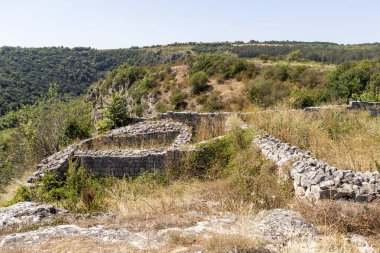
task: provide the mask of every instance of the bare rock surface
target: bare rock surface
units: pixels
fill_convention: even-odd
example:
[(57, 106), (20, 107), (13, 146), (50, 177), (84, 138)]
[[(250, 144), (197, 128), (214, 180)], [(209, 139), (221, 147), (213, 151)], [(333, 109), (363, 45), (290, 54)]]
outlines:
[[(193, 235), (202, 236), (206, 238), (213, 234), (230, 235), (238, 235), (254, 239), (264, 240), (268, 242), (268, 249), (273, 250), (281, 249), (290, 240), (296, 238), (302, 238), (306, 237), (311, 238), (318, 236), (319, 232), (313, 225), (303, 220), (299, 213), (293, 211), (281, 209), (273, 209), (275, 210), (264, 211), (255, 216), (240, 216), (229, 213), (219, 216), (205, 216), (204, 219), (191, 226), (183, 227), (172, 227), (158, 230), (135, 232), (137, 231), (130, 231), (124, 228), (115, 226), (109, 228), (99, 225), (88, 227), (83, 227), (73, 224), (43, 227), (36, 230), (0, 236), (0, 250), (8, 249), (8, 250), (27, 245), (37, 245), (42, 242), (48, 242), (55, 240), (74, 238), (81, 238), (85, 237), (98, 242), (119, 242), (140, 250), (153, 249), (158, 249), (169, 242), (171, 233), (179, 233), (185, 235)], [(0, 210), (1, 213), (8, 213), (3, 218), (11, 218), (20, 216), (23, 222), (36, 222), (47, 219), (53, 215), (64, 211), (57, 209), (51, 212), (53, 207), (49, 206), (40, 206), (34, 203), (26, 202), (22, 202), (4, 210)]]
[(57, 217), (61, 216), (68, 215), (67, 211), (48, 205), (40, 205), (36, 203), (32, 202), (21, 202), (5, 208), (0, 208), (0, 230), (17, 227), (17, 226), (24, 225), (39, 224), (37, 223), (47, 222)]

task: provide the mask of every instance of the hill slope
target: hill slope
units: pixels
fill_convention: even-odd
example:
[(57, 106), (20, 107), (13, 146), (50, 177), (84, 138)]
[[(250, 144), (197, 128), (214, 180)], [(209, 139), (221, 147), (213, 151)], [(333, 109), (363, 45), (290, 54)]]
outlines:
[(0, 116), (8, 111), (19, 108), (23, 104), (31, 104), (38, 100), (41, 96), (45, 94), (53, 82), (59, 84), (59, 93), (66, 93), (77, 96), (86, 92), (89, 85), (99, 79), (103, 73), (123, 63), (127, 63), (133, 65), (147, 65), (167, 62), (181, 57), (173, 54), (168, 56), (161, 52), (149, 52), (145, 50), (137, 49), (97, 50), (89, 48), (74, 48), (72, 49), (60, 47), (44, 48), (22, 48), (2, 47), (0, 50)]

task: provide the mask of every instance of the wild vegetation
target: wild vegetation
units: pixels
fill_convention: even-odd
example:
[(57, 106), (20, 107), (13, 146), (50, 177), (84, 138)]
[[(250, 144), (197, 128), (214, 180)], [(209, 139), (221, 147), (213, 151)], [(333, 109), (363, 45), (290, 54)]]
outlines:
[(262, 112), (258, 111), (248, 116), (251, 122), (265, 131), (270, 134), (304, 149), (309, 150), (317, 157), (339, 168), (357, 171), (373, 171), (380, 170), (380, 152), (379, 148), (380, 142), (380, 126), (379, 117), (372, 117), (366, 112), (349, 112), (342, 110), (331, 110), (321, 111), (313, 113), (300, 111), (280, 110), (276, 111), (268, 111)]
[(64, 147), (73, 142), (90, 136), (92, 131), (91, 118), (91, 107), (80, 98), (74, 99), (67, 102), (59, 98), (56, 86), (52, 86), (46, 96), (37, 104), (12, 113), (12, 117), (8, 114), (7, 116), (11, 118), (12, 128), (8, 128), (0, 132), (0, 179), (1, 191), (11, 178), (20, 176), (27, 170), (31, 169), (44, 158), (60, 150)]
[(182, 56), (175, 54), (167, 55), (163, 52), (149, 52), (145, 50), (133, 48), (127, 49), (103, 50), (97, 50), (89, 48), (65, 48), (61, 47), (41, 48), (25, 48), (3, 47), (0, 50), (0, 116), (9, 111), (18, 109), (23, 105), (27, 105), (32, 104), (39, 100), (48, 90), (52, 84), (57, 83), (59, 94), (70, 94), (75, 96), (79, 96), (86, 93), (89, 86), (100, 78), (106, 72), (124, 63), (135, 65), (153, 65), (166, 62), (180, 58)]
[[(245, 130), (236, 125), (222, 138), (211, 139), (225, 133), (221, 122), (201, 123), (193, 138), (194, 142), (211, 140), (198, 146), (198, 150), (162, 172), (144, 173), (135, 178), (100, 178), (86, 171), (73, 161), (63, 180), (53, 173), (48, 173), (38, 182), (37, 187), (19, 187), (8, 195), (6, 205), (25, 200), (51, 204), (79, 213), (95, 213), (101, 211), (117, 213), (117, 221), (126, 226), (133, 226), (142, 220), (155, 229), (196, 222), (200, 217), (188, 217), (191, 211), (205, 215), (232, 213), (248, 215), (255, 214), (260, 210), (285, 207), (300, 211), (308, 220), (319, 226), (324, 234), (334, 235), (333, 240), (320, 246), (327, 251), (334, 246), (344, 251), (348, 247), (341, 234), (356, 233), (378, 239), (378, 217), (380, 208), (377, 203), (365, 205), (323, 201), (311, 204), (293, 199), (292, 182), (279, 177), (276, 166), (262, 157), (251, 144), (252, 138), (264, 131), (310, 152), (315, 156), (339, 168), (366, 171), (380, 171), (380, 117), (371, 117), (368, 113), (334, 109), (315, 112), (292, 110), (318, 105), (346, 103), (350, 100), (380, 101), (380, 60), (379, 45), (344, 46), (333, 44), (285, 42), (269, 42), (262, 44), (253, 41), (249, 43), (179, 44), (122, 50), (99, 51), (86, 48), (55, 48), (27, 49), (3, 47), (0, 51), (0, 114), (4, 114), (0, 119), (0, 187), (3, 192), (11, 179), (18, 178), (28, 170), (33, 170), (38, 162), (73, 142), (129, 124), (131, 117), (153, 115), (157, 112), (192, 110), (201, 111), (239, 111), (252, 112), (245, 120), (258, 128)], [(173, 245), (187, 245), (196, 242), (206, 249), (216, 252), (239, 248), (244, 252), (253, 249), (261, 250), (262, 242), (230, 236), (214, 236), (209, 241), (173, 233), (171, 239)], [(92, 83), (86, 98), (82, 95)], [(175, 215), (174, 221), (169, 218), (168, 213)], [(151, 143), (154, 148), (158, 143)], [(340, 63), (335, 65), (325, 63)]]
[[(100, 50), (80, 47), (71, 49), (62, 47), (42, 48), (24, 48), (4, 47), (0, 48), (0, 115), (19, 108), (23, 105), (31, 104), (35, 102), (46, 93), (51, 84), (55, 83), (59, 84), (59, 94), (67, 93), (78, 96), (85, 93), (90, 84), (98, 80), (106, 72), (124, 64), (141, 66), (172, 62), (183, 59), (191, 55), (231, 53), (241, 58), (260, 58), (266, 61), (296, 61), (304, 59), (311, 61), (335, 64), (355, 60), (375, 59), (380, 56), (380, 44), (342, 45), (331, 43), (315, 43), (270, 41), (264, 42), (252, 41), (248, 43), (239, 42), (229, 43), (177, 43), (166, 46), (156, 46), (140, 48), (134, 47), (128, 49)], [(234, 73), (226, 72), (226, 77)]]

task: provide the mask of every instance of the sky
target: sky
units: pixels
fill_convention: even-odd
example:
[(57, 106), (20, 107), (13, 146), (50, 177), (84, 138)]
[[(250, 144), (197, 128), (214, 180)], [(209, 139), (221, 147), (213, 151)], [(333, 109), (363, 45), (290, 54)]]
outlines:
[(380, 0), (374, 0), (139, 0), (135, 1), (129, 0), (0, 0), (0, 46), (42, 47), (47, 46), (58, 46), (73, 47), (82, 46), (102, 49), (119, 48), (125, 48), (133, 46), (145, 46), (178, 42), (200, 42), (268, 40), (324, 41), (348, 44), (380, 42)]

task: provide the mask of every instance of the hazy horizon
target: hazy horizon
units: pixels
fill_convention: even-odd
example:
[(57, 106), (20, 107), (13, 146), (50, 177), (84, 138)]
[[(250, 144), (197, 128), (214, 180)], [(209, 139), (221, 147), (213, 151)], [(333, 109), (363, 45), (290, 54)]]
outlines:
[(203, 0), (186, 1), (164, 0), (159, 1), (147, 0), (133, 1), (111, 0), (78, 1), (40, 0), (33, 1), (21, 0), (3, 1), (0, 13), (0, 46), (41, 47), (61, 46), (68, 47), (90, 47), (100, 49), (107, 49), (128, 48), (132, 46), (141, 46), (163, 45), (175, 43), (200, 42), (248, 41), (252, 40), (265, 41), (278, 41), (329, 42), (341, 44), (359, 44), (380, 42), (380, 31), (373, 29), (373, 24), (380, 24), (380, 17), (377, 12), (380, 8), (380, 2), (373, 0), (322, 0), (318, 1), (302, 0), (291, 0), (287, 1), (279, 0), (241, 0), (231, 1), (223, 0), (219, 1)]

